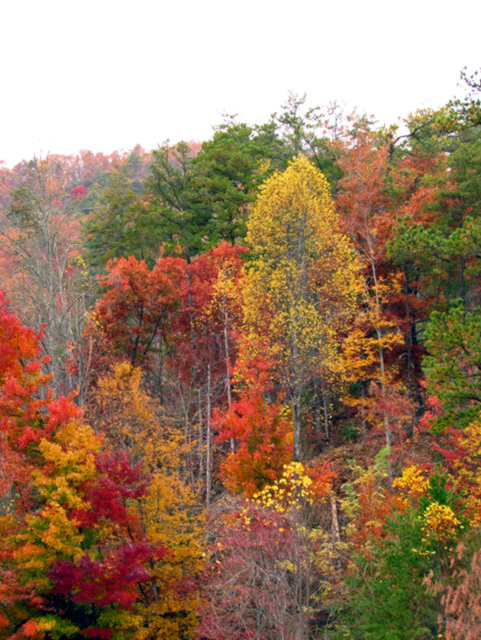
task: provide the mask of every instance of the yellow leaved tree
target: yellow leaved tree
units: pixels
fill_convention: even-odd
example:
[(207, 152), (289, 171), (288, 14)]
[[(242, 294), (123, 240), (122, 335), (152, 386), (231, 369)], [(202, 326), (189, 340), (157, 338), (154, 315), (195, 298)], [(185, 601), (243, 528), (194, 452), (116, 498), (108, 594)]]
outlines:
[[(340, 379), (343, 366), (340, 347), (341, 332), (346, 331), (356, 311), (360, 290), (358, 261), (348, 238), (341, 233), (326, 178), (306, 157), (300, 156), (293, 159), (283, 173), (277, 172), (265, 182), (251, 212), (248, 224), (247, 242), (252, 251), (252, 267), (247, 275), (244, 291), (244, 305), (246, 352), (250, 357), (260, 350), (275, 363), (275, 374), (292, 408), (294, 428), (294, 460), (301, 458), (301, 397), (307, 389), (333, 383), (336, 379)], [(266, 341), (270, 352), (265, 352)]]
[(114, 449), (125, 451), (132, 462), (139, 462), (150, 479), (146, 492), (134, 505), (149, 540), (167, 548), (169, 552), (153, 570), (157, 585), (150, 601), (138, 604), (138, 611), (144, 620), (138, 637), (142, 639), (173, 640), (189, 636), (198, 625), (197, 610), (199, 602), (193, 579), (200, 571), (204, 563), (201, 542), (203, 526), (203, 513), (198, 509), (201, 503), (183, 477), (186, 450), (185, 439), (162, 413), (161, 408), (143, 387), (141, 370), (123, 361), (113, 366), (109, 374), (100, 379), (92, 401), (90, 420)]

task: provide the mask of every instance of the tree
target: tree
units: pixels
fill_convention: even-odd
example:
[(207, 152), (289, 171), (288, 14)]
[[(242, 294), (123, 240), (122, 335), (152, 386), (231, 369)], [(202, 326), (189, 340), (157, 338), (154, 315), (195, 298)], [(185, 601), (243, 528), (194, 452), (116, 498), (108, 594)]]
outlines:
[(442, 611), (439, 600), (426, 588), (425, 579), (430, 574), (436, 577), (450, 575), (449, 560), (465, 524), (458, 495), (448, 486), (448, 478), (438, 473), (429, 474), (415, 465), (408, 465), (393, 483), (394, 493), (388, 482), (388, 466), (385, 459), (386, 447), (382, 456), (378, 454), (374, 467), (363, 473), (347, 488), (350, 519), (348, 534), (348, 563), (336, 636), (341, 639), (349, 632), (350, 637), (362, 640), (404, 640), (434, 638), (444, 628), (437, 615)]
[(193, 194), (192, 201), (194, 208), (207, 213), (206, 242), (210, 245), (218, 244), (223, 239), (234, 245), (245, 238), (245, 223), (247, 216), (248, 204), (254, 200), (256, 184), (259, 180), (260, 167), (262, 160), (259, 147), (252, 128), (244, 124), (233, 124), (229, 126), (221, 126), (214, 134), (212, 140), (203, 143), (200, 151), (193, 162), (194, 175), (192, 181)]
[(167, 554), (165, 547), (151, 544), (139, 525), (139, 521), (129, 503), (145, 494), (146, 481), (139, 467), (132, 467), (122, 455), (99, 453), (100, 440), (95, 438), (91, 428), (75, 421), (64, 420), (50, 439), (43, 439), (39, 446), (43, 464), (41, 469), (35, 473), (33, 483), (36, 499), (24, 519), (16, 522), (15, 532), (2, 552), (3, 568), (7, 575), (16, 575), (21, 588), (11, 593), (6, 605), (15, 604), (11, 622), (19, 628), (22, 622), (22, 632), (6, 636), (11, 638), (29, 636), (41, 638), (47, 630), (55, 637), (65, 633), (74, 637), (121, 637), (138, 629), (142, 620), (134, 611), (134, 604), (141, 600), (142, 586), (145, 599), (149, 597), (153, 576), (152, 566)]
[(149, 200), (154, 214), (158, 219), (163, 241), (167, 250), (176, 252), (179, 244), (188, 265), (194, 257), (198, 253), (203, 245), (203, 237), (210, 218), (208, 212), (198, 209), (192, 204), (193, 153), (189, 145), (183, 141), (171, 147), (167, 140), (163, 146), (153, 152), (154, 159), (150, 167), (151, 171), (146, 184)]
[[(398, 383), (396, 371), (389, 368), (389, 355), (395, 347), (403, 343), (399, 319), (390, 311), (401, 288), (399, 275), (391, 270), (387, 262), (387, 242), (392, 232), (391, 202), (384, 184), (388, 169), (389, 146), (380, 136), (376, 136), (360, 123), (351, 148), (346, 148), (338, 163), (345, 174), (338, 183), (339, 189), (336, 200), (341, 215), (342, 227), (352, 240), (360, 257), (362, 266), (362, 294), (363, 311), (358, 324), (359, 334), (349, 336), (347, 345), (355, 356), (355, 367), (362, 371), (364, 359), (364, 370), (361, 375), (362, 395), (365, 395), (367, 383), (370, 378), (370, 386), (377, 397), (367, 401), (362, 397), (361, 403), (381, 410), (375, 415), (370, 411), (374, 424), (381, 424), (384, 430), (387, 447), (393, 443), (393, 426), (399, 426), (410, 414), (409, 402), (404, 401), (406, 394), (403, 385)], [(398, 410), (404, 403), (404, 410)]]
[(433, 423), (434, 428), (440, 431), (450, 426), (458, 428), (466, 427), (479, 413), (481, 398), (481, 368), (480, 349), (481, 317), (479, 313), (467, 313), (461, 300), (446, 313), (434, 311), (426, 331), (426, 345), (428, 352), (422, 363), (427, 379), (427, 391), (439, 399), (443, 412)]
[(145, 367), (152, 359), (153, 350), (159, 350), (158, 342), (160, 336), (164, 335), (180, 303), (180, 287), (185, 274), (185, 263), (181, 258), (159, 257), (151, 271), (144, 261), (139, 261), (134, 257), (116, 259), (108, 265), (108, 275), (100, 278), (100, 285), (107, 290), (95, 306), (89, 330), (97, 335), (99, 356), (106, 356), (129, 359), (133, 367), (142, 362)]
[(258, 352), (262, 336), (267, 338), (271, 357), (276, 361), (276, 375), (291, 405), (294, 424), (294, 459), (299, 460), (301, 453), (301, 397), (310, 382), (341, 366), (339, 351), (339, 331), (346, 327), (356, 308), (359, 289), (356, 281), (358, 272), (357, 262), (348, 240), (340, 231), (326, 179), (305, 157), (301, 156), (292, 161), (284, 173), (277, 173), (266, 181), (252, 210), (248, 223), (247, 243), (252, 249), (251, 267), (246, 278), (244, 304), (246, 340), (249, 344), (246, 355)]
[(481, 630), (481, 554), (479, 548), (479, 529), (472, 538), (459, 543), (451, 562), (451, 573), (449, 581), (433, 580), (432, 574), (425, 580), (430, 592), (436, 596), (441, 595), (443, 610), (440, 620), (445, 620), (445, 636), (447, 640), (476, 640)]
[(280, 404), (275, 404), (265, 399), (274, 389), (271, 381), (272, 369), (265, 360), (259, 357), (250, 364), (251, 371), (248, 376), (244, 373), (243, 377), (244, 387), (238, 391), (239, 398), (233, 401), (225, 412), (217, 412), (215, 419), (215, 426), (219, 433), (217, 440), (222, 441), (229, 440), (234, 443), (227, 457), (221, 464), (221, 474), (227, 488), (250, 497), (266, 485), (280, 479), (284, 466), (292, 459), (293, 447), (292, 421), (288, 411)]
[[(402, 159), (391, 173), (394, 177), (391, 182), (396, 194), (396, 215), (405, 216), (395, 231), (390, 247), (390, 255), (398, 264), (402, 264), (405, 275), (410, 272), (411, 286), (423, 303), (424, 316), (433, 309), (445, 311), (446, 303), (461, 298), (468, 313), (479, 305), (479, 258), (481, 243), (479, 196), (480, 191), (479, 174), (481, 153), (479, 124), (464, 119), (458, 111), (460, 104), (451, 103), (437, 112), (417, 112), (407, 122), (411, 132), (409, 146), (401, 145)], [(411, 194), (409, 198), (399, 200), (399, 192)]]
[(342, 108), (336, 103), (325, 106), (326, 116), (319, 106), (311, 107), (306, 106), (306, 94), (300, 95), (290, 91), (281, 112), (272, 114), (271, 124), (275, 127), (278, 138), (278, 155), (277, 162), (281, 161), (283, 169), (290, 157), (303, 153), (307, 155), (313, 163), (328, 179), (333, 189), (342, 172), (335, 163), (337, 152), (336, 148), (331, 141), (337, 139), (341, 128), (340, 121), (345, 119), (342, 113)]
[(195, 581), (204, 563), (201, 542), (203, 526), (203, 514), (198, 497), (186, 482), (184, 471), (188, 450), (182, 433), (144, 388), (141, 368), (133, 368), (128, 362), (120, 362), (98, 380), (89, 404), (89, 420), (104, 439), (109, 448), (126, 453), (131, 464), (141, 464), (148, 476), (144, 493), (131, 506), (150, 542), (170, 550), (162, 559), (151, 566), (151, 576), (155, 581), (150, 596), (136, 605), (136, 613), (142, 618), (143, 638), (172, 640), (190, 635), (197, 625), (198, 589)]
[(99, 205), (86, 217), (82, 231), (85, 241), (87, 263), (95, 269), (104, 268), (110, 259), (134, 255), (138, 261), (145, 260), (150, 268), (155, 263), (163, 237), (155, 215), (144, 192), (144, 185), (140, 175), (141, 165), (146, 156), (141, 157), (132, 152), (129, 157), (115, 167), (109, 174), (107, 184), (101, 191)]
[(146, 599), (152, 579), (152, 564), (164, 557), (167, 551), (162, 545), (150, 543), (139, 524), (139, 519), (131, 508), (131, 502), (145, 494), (146, 480), (139, 466), (131, 466), (125, 456), (100, 450), (101, 441), (82, 420), (80, 408), (69, 398), (62, 397), (55, 400), (47, 385), (50, 377), (40, 372), (40, 337), (22, 325), (6, 306), (2, 295), (0, 333), (0, 389), (2, 476), (0, 500), (0, 529), (5, 535), (5, 543), (0, 551), (0, 637), (15, 640), (26, 637), (43, 638), (47, 632), (54, 638), (66, 634), (80, 639), (83, 633), (91, 637), (122, 637), (125, 632), (137, 629), (141, 620), (132, 610), (139, 597), (139, 584), (146, 583)]
[(202, 619), (199, 629), (199, 636), (212, 640), (226, 640), (230, 638), (239, 638), (267, 640), (305, 640), (317, 634), (316, 619), (326, 609), (334, 553), (325, 533), (320, 527), (307, 525), (313, 497), (313, 484), (301, 463), (291, 463), (284, 466), (282, 477), (275, 483), (254, 496), (253, 501), (233, 503), (221, 513), (215, 514), (214, 529), (215, 540), (209, 549), (210, 561), (204, 575), (206, 600), (202, 609)]
[(54, 419), (49, 417), (48, 408), (53, 396), (45, 389), (51, 377), (41, 371), (42, 366), (40, 336), (31, 329), (24, 326), (10, 309), (4, 292), (0, 290), (0, 432), (1, 472), (0, 493), (1, 499), (8, 499), (16, 484), (21, 489), (29, 482), (31, 470), (35, 467), (35, 456), (29, 456), (29, 445), (39, 440), (55, 426)]
[[(10, 272), (5, 280), (14, 306), (19, 316), (37, 331), (42, 327), (41, 343), (45, 354), (50, 358), (44, 365), (54, 376), (52, 384), (57, 393), (69, 393), (77, 387), (83, 388), (82, 369), (78, 367), (76, 377), (67, 365), (71, 345), (81, 339), (87, 309), (90, 303), (92, 284), (89, 280), (79, 248), (79, 224), (68, 213), (68, 203), (57, 174), (58, 165), (48, 159), (30, 162), (28, 181), (12, 193), (12, 202), (8, 212), (3, 212), (0, 222), (0, 250), (10, 257)], [(84, 399), (80, 393), (79, 404)]]
[(166, 358), (165, 367), (166, 388), (170, 384), (169, 398), (175, 401), (174, 411), (180, 419), (183, 426), (186, 440), (192, 446), (189, 466), (193, 484), (205, 483), (206, 501), (210, 500), (213, 483), (214, 453), (213, 432), (213, 410), (228, 407), (232, 401), (231, 375), (237, 352), (237, 335), (242, 315), (240, 290), (242, 279), (243, 256), (246, 252), (245, 248), (223, 242), (199, 256), (186, 266), (188, 276), (183, 280), (182, 297), (182, 308), (173, 326), (172, 348)]

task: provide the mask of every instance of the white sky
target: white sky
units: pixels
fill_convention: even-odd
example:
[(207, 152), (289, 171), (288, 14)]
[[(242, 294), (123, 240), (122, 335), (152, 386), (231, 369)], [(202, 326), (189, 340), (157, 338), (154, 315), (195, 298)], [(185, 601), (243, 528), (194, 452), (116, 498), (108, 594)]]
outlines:
[(241, 121), (261, 124), (286, 101), (288, 91), (306, 92), (309, 106), (337, 100), (375, 115), (382, 122), (391, 123), (419, 107), (442, 105), (461, 91), (457, 86), (462, 66), (472, 72), (481, 66), (480, 24), (481, 3), (474, 0), (292, 0), (241, 0), (82, 0), (2, 0), (0, 11), (0, 54), (2, 62), (2, 94), (0, 100), (0, 157), (10, 166), (23, 159), (46, 153), (75, 153), (84, 148), (109, 153), (116, 149), (130, 149), (137, 143), (150, 150), (166, 139), (204, 140), (212, 136), (212, 126), (221, 122), (221, 113), (238, 114)]

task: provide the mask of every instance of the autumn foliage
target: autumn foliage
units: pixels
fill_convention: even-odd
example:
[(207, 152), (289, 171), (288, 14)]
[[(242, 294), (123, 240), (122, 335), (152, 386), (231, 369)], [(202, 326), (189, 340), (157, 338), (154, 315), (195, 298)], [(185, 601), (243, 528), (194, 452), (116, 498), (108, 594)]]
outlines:
[(120, 640), (391, 640), (474, 639), (480, 637), (481, 425), (480, 344), (481, 164), (479, 77), (463, 74), (468, 94), (436, 111), (424, 110), (410, 115), (401, 134), (395, 126), (375, 128), (367, 117), (343, 113), (339, 106), (308, 108), (305, 97), (293, 94), (268, 123), (253, 126), (227, 119), (205, 143), (167, 143), (150, 154), (138, 147), (127, 153), (51, 156), (0, 169), (0, 279), (7, 292), (0, 296), (0, 640), (55, 640), (93, 638)]

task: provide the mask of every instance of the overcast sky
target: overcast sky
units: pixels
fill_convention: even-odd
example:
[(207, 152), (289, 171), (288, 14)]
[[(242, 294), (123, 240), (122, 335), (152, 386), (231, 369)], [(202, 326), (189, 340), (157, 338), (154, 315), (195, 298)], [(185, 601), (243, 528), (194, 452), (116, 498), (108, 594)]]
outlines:
[(239, 2), (216, 0), (2, 0), (0, 11), (0, 49), (2, 64), (2, 94), (0, 104), (0, 157), (10, 166), (23, 159), (50, 153), (75, 153), (84, 148), (109, 153), (116, 149), (131, 149), (137, 142), (149, 150), (166, 140), (203, 140), (212, 136), (212, 126), (221, 122), (221, 113), (238, 114), (241, 122), (262, 123), (286, 101), (289, 89), (306, 95), (311, 106), (337, 100), (375, 115), (381, 122), (390, 123), (418, 108), (440, 106), (462, 90), (457, 85), (462, 66), (472, 72), (481, 66), (480, 22), (481, 3), (471, 0), (404, 0), (400, 2), (389, 0), (243, 0)]

